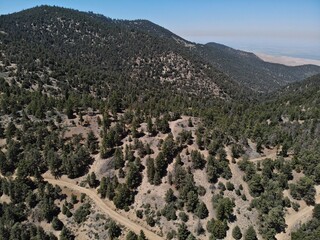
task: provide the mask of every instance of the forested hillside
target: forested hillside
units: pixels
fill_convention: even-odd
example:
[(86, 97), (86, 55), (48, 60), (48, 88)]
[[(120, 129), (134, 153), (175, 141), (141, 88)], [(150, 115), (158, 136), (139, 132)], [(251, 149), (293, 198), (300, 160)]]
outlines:
[(263, 92), (271, 92), (284, 86), (290, 83), (297, 82), (320, 72), (320, 67), (313, 65), (307, 65), (292, 67), (273, 63), (265, 62), (252, 53), (233, 49), (223, 45), (215, 43), (209, 43), (198, 48), (200, 51), (202, 56), (216, 68), (226, 73), (234, 80), (251, 89)]
[[(115, 89), (124, 92), (128, 89), (135, 89), (142, 94), (144, 89), (160, 85), (173, 91), (197, 95), (208, 95), (229, 98), (233, 95), (241, 95), (241, 91), (234, 91), (238, 85), (232, 82), (226, 75), (210, 66), (189, 51), (187, 47), (179, 43), (174, 38), (168, 39), (158, 36), (147, 29), (153, 29), (148, 22), (134, 22), (109, 19), (99, 15), (79, 12), (73, 10), (48, 7), (40, 7), (21, 12), (13, 15), (1, 16), (2, 61), (8, 66), (11, 62), (19, 65), (16, 82), (24, 83), (24, 87), (32, 87), (40, 81), (44, 86), (48, 80), (54, 81), (57, 88), (51, 90), (56, 93), (63, 92), (67, 86), (79, 92), (90, 92), (103, 98)], [(28, 77), (32, 73), (41, 79)], [(23, 80), (19, 78), (21, 73), (25, 76)]]
[[(0, 17), (0, 204), (0, 239), (176, 239), (180, 240), (203, 239), (315, 239), (319, 238), (320, 128), (320, 75), (315, 75), (297, 83), (287, 85), (272, 93), (257, 95), (256, 90), (263, 91), (263, 87), (276, 89), (288, 82), (301, 80), (302, 76), (311, 74), (316, 68), (312, 66), (293, 68), (264, 63), (253, 55), (218, 46), (216, 50), (204, 50), (213, 47), (193, 44), (150, 22), (143, 20), (130, 21), (110, 19), (100, 15), (56, 7), (43, 6)], [(245, 68), (261, 76), (268, 71), (273, 73), (255, 83)], [(246, 63), (237, 80), (234, 75), (241, 61)], [(220, 51), (221, 59), (216, 59), (216, 51)], [(269, 82), (269, 77), (278, 81)]]

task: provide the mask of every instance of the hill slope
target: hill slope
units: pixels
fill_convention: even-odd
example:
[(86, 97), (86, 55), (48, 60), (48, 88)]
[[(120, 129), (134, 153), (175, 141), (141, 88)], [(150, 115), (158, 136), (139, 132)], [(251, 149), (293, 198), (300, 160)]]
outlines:
[(320, 72), (320, 67), (313, 65), (306, 65), (293, 67), (272, 63), (266, 62), (257, 57), (255, 54), (238, 50), (216, 43), (209, 43), (198, 48), (202, 56), (214, 66), (224, 72), (229, 74), (234, 80), (252, 89), (264, 92), (268, 92), (273, 91), (293, 82), (300, 81), (304, 79)]
[[(104, 97), (115, 88), (131, 89), (136, 88), (140, 90), (151, 88), (159, 89), (160, 84), (178, 92), (196, 95), (204, 94), (227, 99), (239, 93), (237, 84), (230, 80), (228, 76), (209, 65), (198, 56), (190, 52), (188, 48), (173, 38), (167, 39), (168, 31), (147, 21), (130, 21), (114, 20), (95, 14), (54, 7), (43, 6), (0, 17), (1, 45), (2, 56), (0, 60), (4, 63), (5, 67), (10, 67), (11, 62), (19, 66), (14, 80), (25, 85), (25, 87), (31, 87), (40, 83), (50, 85), (49, 80), (56, 83), (56, 90), (67, 88), (66, 84), (79, 92), (89, 92)], [(30, 72), (38, 76), (34, 78), (28, 76)]]
[[(135, 235), (141, 229), (152, 238), (156, 235), (169, 239), (231, 239), (231, 235), (258, 235), (258, 239), (274, 239), (275, 234), (291, 233), (291, 227), (299, 223), (301, 214), (310, 216), (313, 203), (318, 203), (319, 191), (315, 186), (320, 183), (320, 146), (319, 75), (284, 88), (271, 95), (265, 94), (266, 101), (247, 101), (254, 93), (243, 88), (204, 59), (205, 46), (193, 44), (150, 22), (142, 20), (132, 21), (113, 20), (100, 15), (53, 7), (39, 7), (14, 14), (0, 17), (1, 58), (0, 71), (0, 239), (7, 239), (75, 239), (105, 239), (109, 237), (138, 239)], [(246, 60), (254, 65), (259, 59), (249, 53)], [(119, 224), (120, 222), (135, 232), (130, 232)], [(229, 59), (240, 53), (231, 51)], [(54, 187), (44, 180), (64, 187)], [(110, 213), (105, 204), (113, 209)], [(264, 86), (263, 80), (257, 86)], [(97, 212), (100, 206), (103, 214)]]

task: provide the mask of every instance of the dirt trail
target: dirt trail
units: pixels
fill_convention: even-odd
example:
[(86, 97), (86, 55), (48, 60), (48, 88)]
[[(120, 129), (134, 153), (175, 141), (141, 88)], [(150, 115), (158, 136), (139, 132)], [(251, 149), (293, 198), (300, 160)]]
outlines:
[(255, 163), (261, 161), (262, 161), (268, 158), (274, 160), (278, 157), (277, 156), (276, 151), (274, 151), (267, 155), (262, 157), (260, 157), (249, 159), (250, 162), (254, 162)]
[(77, 191), (81, 193), (84, 193), (93, 200), (98, 208), (99, 208), (106, 214), (111, 218), (122, 225), (128, 228), (137, 234), (139, 234), (141, 229), (142, 230), (143, 230), (147, 238), (151, 240), (160, 240), (164, 239), (151, 231), (133, 222), (129, 219), (121, 215), (115, 211), (102, 200), (97, 194), (94, 190), (81, 187), (73, 183), (62, 180), (49, 178), (44, 178), (44, 180), (54, 185), (57, 185), (61, 187), (66, 187), (75, 191)]
[[(314, 207), (312, 206), (305, 206), (305, 207), (301, 209), (297, 212), (295, 212), (292, 214), (290, 214), (285, 217), (286, 223), (287, 224), (286, 233), (281, 233), (276, 235), (277, 240), (286, 240), (290, 239), (291, 232), (304, 223), (305, 223), (309, 220), (311, 220), (312, 214)], [(318, 204), (320, 203), (320, 186), (316, 186), (317, 193), (316, 194), (315, 199), (315, 203)]]

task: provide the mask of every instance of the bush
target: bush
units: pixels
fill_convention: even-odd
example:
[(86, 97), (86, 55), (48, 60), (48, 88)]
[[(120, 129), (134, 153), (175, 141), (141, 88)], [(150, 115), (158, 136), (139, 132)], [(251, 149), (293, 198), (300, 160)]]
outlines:
[(154, 217), (148, 216), (147, 215), (146, 221), (149, 226), (154, 227), (156, 222), (155, 221), (153, 218)]
[(136, 212), (136, 216), (141, 219), (143, 218), (143, 210), (137, 210)]
[(229, 191), (233, 191), (234, 189), (234, 185), (230, 182), (228, 181), (226, 184), (226, 189)]

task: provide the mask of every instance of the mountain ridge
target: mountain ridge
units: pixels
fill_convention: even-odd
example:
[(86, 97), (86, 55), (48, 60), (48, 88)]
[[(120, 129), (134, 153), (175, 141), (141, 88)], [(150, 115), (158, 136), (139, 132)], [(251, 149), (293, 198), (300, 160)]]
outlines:
[[(94, 75), (98, 72), (104, 71), (114, 78), (124, 78), (136, 81), (154, 81), (171, 86), (178, 91), (190, 94), (206, 94), (226, 98), (239, 93), (234, 86), (237, 85), (222, 72), (213, 68), (203, 61), (200, 56), (191, 52), (175, 39), (158, 37), (159, 31), (147, 35), (145, 31), (155, 30), (148, 26), (142, 29), (136, 27), (136, 21), (114, 20), (89, 13), (85, 13), (62, 8), (43, 6), (23, 11), (16, 14), (1, 16), (0, 29), (8, 34), (2, 36), (4, 44), (1, 50), (6, 57), (10, 56), (13, 61), (19, 60), (22, 66), (26, 67), (26, 61), (34, 67), (35, 54), (41, 54), (40, 65), (51, 68), (50, 71), (54, 78), (59, 76), (58, 83), (63, 85), (69, 72), (74, 70), (65, 66), (74, 66), (73, 69), (84, 69)], [(22, 61), (16, 52), (23, 52), (29, 58)], [(70, 85), (80, 74), (69, 73), (75, 76), (68, 80)], [(101, 78), (101, 74), (94, 78)], [(108, 82), (109, 86), (115, 82)], [(89, 85), (92, 89), (96, 85)], [(6, 58), (2, 60), (11, 62)], [(80, 87), (77, 83), (74, 87)], [(57, 74), (54, 69), (59, 70)], [(82, 82), (86, 85), (84, 78)], [(101, 87), (99, 82), (97, 86)]]
[[(14, 41), (25, 41), (32, 48), (42, 48), (42, 52), (47, 50), (62, 56), (62, 61), (73, 61), (70, 57), (75, 59), (94, 63), (92, 67), (99, 66), (113, 75), (125, 74), (127, 78), (138, 77), (143, 73), (145, 78), (156, 78), (161, 82), (174, 83), (178, 89), (196, 94), (205, 93), (211, 95), (220, 95), (223, 99), (239, 93), (243, 97), (254, 95), (249, 89), (258, 92), (266, 92), (273, 91), (288, 83), (301, 80), (312, 75), (320, 72), (320, 67), (311, 65), (301, 66), (292, 68), (282, 65), (265, 62), (252, 53), (236, 50), (221, 44), (213, 43), (201, 44), (193, 43), (148, 20), (124, 20), (112, 19), (99, 14), (95, 14), (91, 12), (83, 12), (66, 8), (46, 6), (39, 6), (34, 8), (11, 14), (1, 16), (0, 30), (6, 33), (1, 35), (5, 44)], [(181, 69), (176, 65), (169, 68), (171, 60), (175, 65), (177, 61), (184, 65), (185, 71), (189, 63), (193, 64), (191, 77), (181, 73)], [(147, 73), (150, 67), (158, 70)], [(164, 66), (161, 70), (158, 65)], [(37, 42), (37, 46), (31, 44)], [(141, 61), (141, 57), (146, 59)]]
[[(319, 202), (320, 164), (320, 146), (319, 75), (285, 86), (291, 69), (263, 63), (254, 55), (217, 44), (194, 44), (149, 21), (115, 20), (99, 15), (54, 7), (39, 7), (8, 16), (0, 16), (0, 239), (105, 239), (109, 238), (144, 239), (156, 236), (138, 231), (147, 229), (165, 239), (194, 240), (245, 238), (273, 240), (283, 233), (288, 240), (294, 230), (290, 228), (307, 222), (307, 218), (302, 220), (299, 216), (311, 217), (313, 206)], [(278, 84), (263, 77), (266, 72), (271, 80), (277, 80), (277, 74), (284, 73), (284, 78)], [(111, 203), (113, 215), (104, 205)], [(311, 227), (320, 225), (318, 220)], [(268, 87), (275, 91), (269, 94)], [(300, 70), (302, 75), (309, 72)], [(258, 75), (249, 75), (257, 71)], [(298, 237), (291, 240), (306, 238)]]
[(204, 57), (207, 60), (220, 70), (226, 72), (233, 79), (248, 87), (261, 92), (271, 92), (287, 84), (300, 81), (315, 74), (319, 73), (320, 67), (315, 65), (289, 66), (281, 64), (266, 62), (261, 59), (253, 53), (234, 49), (224, 45), (215, 43), (209, 43), (205, 45), (205, 49), (201, 53)]

